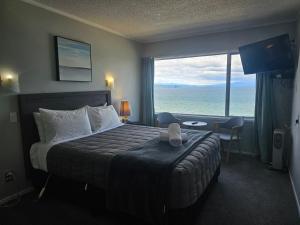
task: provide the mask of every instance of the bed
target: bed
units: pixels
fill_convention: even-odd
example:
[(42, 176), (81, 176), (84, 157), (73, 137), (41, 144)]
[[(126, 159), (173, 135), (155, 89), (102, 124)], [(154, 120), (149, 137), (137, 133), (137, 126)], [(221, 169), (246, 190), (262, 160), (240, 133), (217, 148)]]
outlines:
[[(84, 183), (91, 184), (99, 188), (107, 191), (107, 178), (111, 160), (122, 151), (127, 151), (137, 146), (143, 145), (157, 137), (161, 128), (126, 124), (87, 137), (83, 137), (73, 140), (69, 140), (59, 144), (65, 154), (55, 159), (55, 165), (51, 166), (51, 174)], [(72, 110), (86, 105), (95, 106), (103, 105), (104, 103), (111, 104), (110, 91), (97, 91), (93, 92), (58, 93), (44, 94), (28, 94), (19, 96), (20, 115), (23, 144), (24, 156), (26, 168), (26, 174), (34, 180), (37, 173), (46, 175), (48, 173), (47, 158), (56, 146), (47, 145), (39, 143), (39, 139), (32, 114), (40, 108)], [(168, 203), (171, 209), (181, 209), (190, 206), (198, 200), (205, 191), (214, 178), (218, 177), (220, 170), (220, 147), (219, 138), (213, 134), (209, 134), (182, 160), (173, 169), (171, 178), (171, 184), (168, 199)], [(85, 152), (89, 153), (93, 152), (97, 152), (93, 160), (96, 158), (97, 169), (88, 161), (84, 164), (85, 156)], [(75, 160), (70, 164), (69, 159), (75, 151), (80, 152), (80, 160)], [(59, 165), (67, 165), (69, 162), (69, 168), (73, 168), (73, 172), (66, 172), (69, 170)], [(91, 172), (78, 172), (77, 171), (93, 171), (91, 177)], [(194, 132), (186, 130), (185, 132)]]

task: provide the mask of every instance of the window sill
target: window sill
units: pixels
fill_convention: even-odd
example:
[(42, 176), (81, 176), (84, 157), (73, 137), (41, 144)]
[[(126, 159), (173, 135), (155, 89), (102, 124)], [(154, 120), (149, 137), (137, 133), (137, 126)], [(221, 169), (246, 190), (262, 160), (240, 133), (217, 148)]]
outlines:
[[(192, 114), (173, 113), (172, 114), (176, 117), (192, 118), (190, 119), (194, 118), (198, 118), (205, 119), (205, 118), (210, 119), (217, 119), (215, 120), (222, 119), (229, 119), (235, 116), (224, 116), (208, 115)], [(243, 116), (246, 121), (254, 121), (255, 117)], [(156, 117), (158, 113), (161, 113), (159, 112), (157, 112), (156, 114), (155, 112), (155, 115)]]

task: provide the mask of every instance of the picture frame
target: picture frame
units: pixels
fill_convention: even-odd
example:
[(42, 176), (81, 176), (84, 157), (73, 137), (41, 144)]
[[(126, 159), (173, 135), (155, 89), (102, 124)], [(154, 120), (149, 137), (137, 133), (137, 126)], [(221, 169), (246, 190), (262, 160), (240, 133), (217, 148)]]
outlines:
[(92, 82), (92, 69), (91, 48), (91, 44), (71, 39), (59, 36), (55, 36), (55, 51), (56, 59), (57, 81), (65, 81), (86, 82)]

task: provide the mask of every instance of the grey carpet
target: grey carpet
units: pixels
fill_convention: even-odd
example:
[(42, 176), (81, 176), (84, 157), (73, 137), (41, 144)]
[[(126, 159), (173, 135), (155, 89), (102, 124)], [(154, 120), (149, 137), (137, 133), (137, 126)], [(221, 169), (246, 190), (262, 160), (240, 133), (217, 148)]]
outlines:
[[(222, 164), (221, 173), (218, 183), (215, 184), (205, 199), (189, 209), (188, 218), (183, 218), (183, 222), (179, 222), (179, 224), (211, 225), (295, 225), (300, 224), (295, 201), (289, 179), (288, 174), (267, 169), (267, 166), (252, 157), (232, 155), (230, 162)], [(35, 193), (23, 197), (21, 204), (13, 208), (0, 208), (0, 225), (63, 225), (73, 224), (92, 225), (141, 224), (141, 222), (128, 216), (112, 213), (106, 211), (103, 204), (89, 204), (92, 202), (97, 202), (95, 195), (84, 195), (80, 192), (73, 192), (68, 189), (55, 190), (53, 186), (43, 201), (35, 202)], [(181, 221), (177, 214), (177, 218), (170, 223)], [(99, 194), (99, 202), (102, 198), (100, 192)]]

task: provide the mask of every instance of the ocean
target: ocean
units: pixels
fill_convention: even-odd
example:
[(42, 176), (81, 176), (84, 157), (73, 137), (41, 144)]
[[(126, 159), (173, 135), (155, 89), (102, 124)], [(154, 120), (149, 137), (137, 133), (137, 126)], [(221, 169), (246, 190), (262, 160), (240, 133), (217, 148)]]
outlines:
[[(165, 112), (189, 114), (207, 115), (224, 116), (225, 114), (225, 85), (212, 85), (198, 86), (169, 84), (171, 85), (154, 84), (154, 98), (155, 112)], [(255, 86), (240, 85), (236, 84), (231, 86), (230, 105), (230, 116), (243, 116), (252, 117), (254, 116), (255, 100)]]

